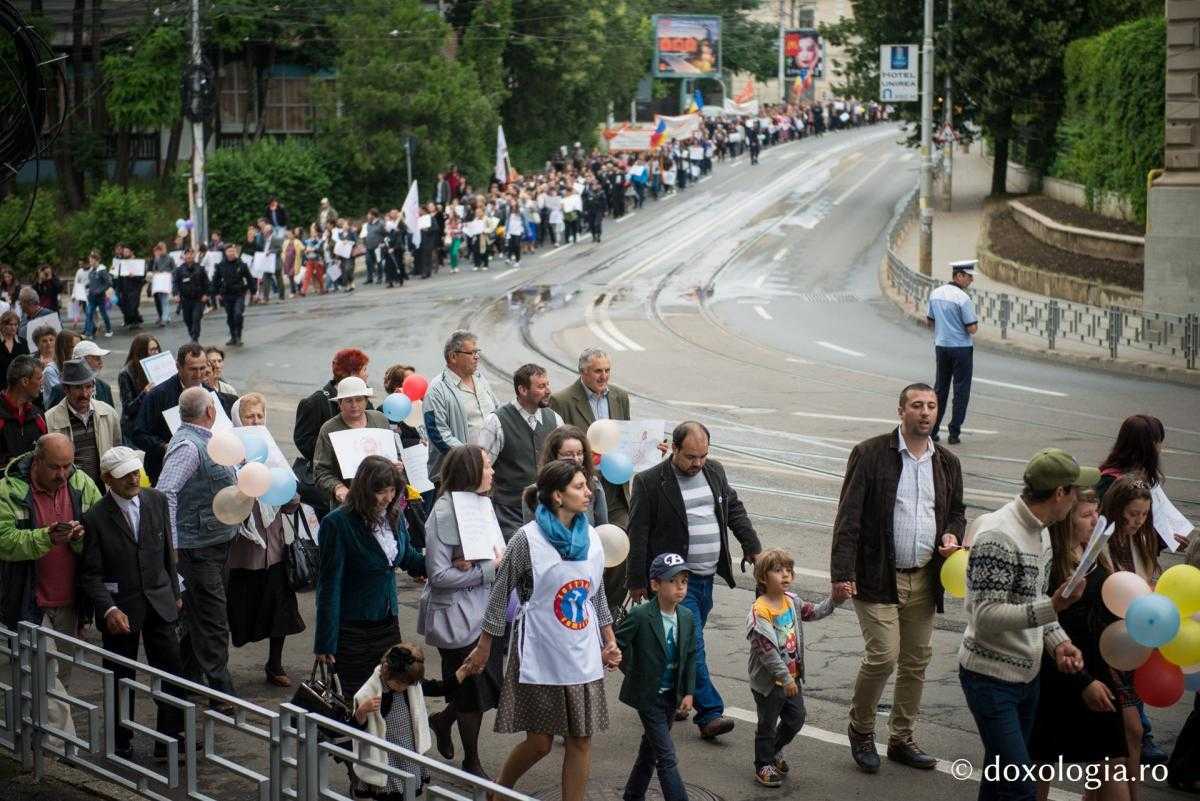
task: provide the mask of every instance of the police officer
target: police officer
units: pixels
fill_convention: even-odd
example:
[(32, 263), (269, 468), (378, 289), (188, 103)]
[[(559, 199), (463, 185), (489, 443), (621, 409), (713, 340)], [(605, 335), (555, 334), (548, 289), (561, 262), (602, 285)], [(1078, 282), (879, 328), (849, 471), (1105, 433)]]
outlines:
[(939, 442), (939, 429), (947, 406), (953, 382), (953, 409), (949, 425), (949, 444), (958, 444), (970, 396), (973, 367), (973, 337), (979, 326), (973, 301), (966, 291), (973, 281), (977, 260), (951, 262), (952, 281), (939, 287), (930, 294), (927, 315), (927, 324), (934, 329), (934, 336), (937, 366), (935, 387), (938, 405), (938, 414), (932, 433), (932, 439)]

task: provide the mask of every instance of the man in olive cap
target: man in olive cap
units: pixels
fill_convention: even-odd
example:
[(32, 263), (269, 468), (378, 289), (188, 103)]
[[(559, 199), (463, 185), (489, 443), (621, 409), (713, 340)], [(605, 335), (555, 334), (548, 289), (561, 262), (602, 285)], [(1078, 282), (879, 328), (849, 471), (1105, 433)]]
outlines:
[[(1018, 768), (1031, 764), (1028, 744), (1037, 707), (1042, 649), (1050, 651), (1060, 672), (1075, 673), (1083, 668), (1082, 656), (1058, 622), (1058, 615), (1082, 596), (1084, 582), (1067, 595), (1066, 584), (1052, 589), (1049, 585), (1052, 550), (1047, 526), (1067, 518), (1076, 502), (1078, 488), (1095, 486), (1101, 476), (1096, 468), (1083, 468), (1063, 450), (1051, 448), (1038, 452), (1025, 467), (1023, 492), (1003, 507), (980, 518), (967, 569), (966, 628), (959, 652), (960, 682), (985, 748), (985, 761)], [(1035, 783), (1023, 781), (1024, 771), (1017, 782), (1003, 781), (1011, 798), (1035, 799)], [(998, 787), (984, 788), (983, 796)]]

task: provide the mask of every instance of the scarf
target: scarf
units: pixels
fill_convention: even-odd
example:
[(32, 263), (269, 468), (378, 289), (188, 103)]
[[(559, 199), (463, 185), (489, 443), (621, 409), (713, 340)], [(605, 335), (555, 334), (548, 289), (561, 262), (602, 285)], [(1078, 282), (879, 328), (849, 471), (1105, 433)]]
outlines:
[(586, 516), (582, 513), (576, 514), (569, 529), (563, 525), (556, 514), (540, 503), (535, 511), (535, 518), (543, 534), (565, 561), (580, 561), (586, 558), (590, 542), (589, 527)]

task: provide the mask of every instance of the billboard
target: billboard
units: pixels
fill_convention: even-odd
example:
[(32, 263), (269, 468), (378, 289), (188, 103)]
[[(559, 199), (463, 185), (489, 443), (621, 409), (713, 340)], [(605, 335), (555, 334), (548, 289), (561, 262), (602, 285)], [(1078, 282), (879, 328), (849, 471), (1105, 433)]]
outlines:
[(655, 39), (653, 73), (656, 78), (684, 78), (719, 77), (721, 66), (721, 19), (717, 17), (682, 15), (655, 15), (652, 19)]
[(886, 103), (899, 102), (911, 102), (919, 100), (918, 55), (918, 44), (886, 44), (880, 46), (880, 89), (879, 100)]
[(823, 77), (823, 47), (818, 33), (814, 28), (784, 31), (783, 38), (785, 77), (802, 79)]

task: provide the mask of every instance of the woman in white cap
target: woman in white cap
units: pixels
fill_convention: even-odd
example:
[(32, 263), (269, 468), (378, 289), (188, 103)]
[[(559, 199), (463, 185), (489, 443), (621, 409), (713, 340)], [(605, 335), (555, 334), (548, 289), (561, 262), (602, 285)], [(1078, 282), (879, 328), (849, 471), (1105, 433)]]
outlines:
[(350, 492), (350, 481), (344, 478), (330, 436), (334, 432), (366, 428), (379, 428), (391, 431), (389, 422), (382, 412), (367, 408), (369, 398), (373, 397), (373, 392), (359, 376), (351, 376), (341, 380), (337, 385), (337, 395), (331, 399), (337, 403), (339, 413), (324, 423), (319, 432), (316, 446), (314, 450), (313, 469), (315, 484), (329, 496), (331, 508), (342, 504)]
[[(284, 558), (285, 541), (283, 526), (285, 516), (298, 508), (299, 496), (283, 507), (274, 507), (256, 500), (249, 517), (242, 525), (230, 551), (227, 566), (229, 572), (227, 610), (232, 644), (239, 648), (249, 643), (269, 640), (268, 658), (264, 666), (267, 683), (280, 687), (290, 687), (291, 682), (281, 663), (286, 636), (302, 633), (306, 627), (300, 615), (295, 591), (289, 586)], [(237, 400), (230, 416), (236, 427), (266, 425), (266, 400), (260, 393), (248, 393)]]

